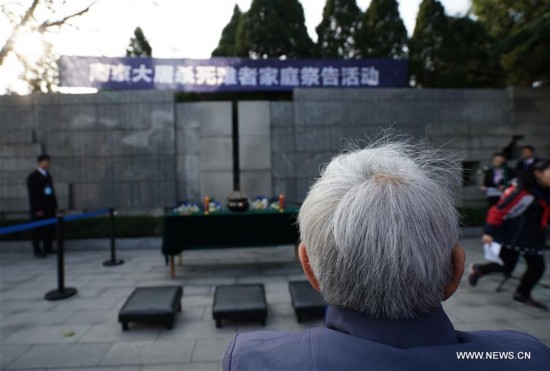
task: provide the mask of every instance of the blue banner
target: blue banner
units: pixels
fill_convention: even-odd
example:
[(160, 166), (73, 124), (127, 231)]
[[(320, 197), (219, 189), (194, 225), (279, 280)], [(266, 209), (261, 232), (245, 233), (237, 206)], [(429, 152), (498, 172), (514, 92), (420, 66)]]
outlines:
[(408, 86), (408, 62), (401, 60), (370, 59), (346, 60), (309, 59), (261, 59), (257, 60), (240, 58), (183, 59), (129, 58), (89, 57), (76, 57), (62, 56), (59, 61), (60, 85), (66, 87), (89, 87), (114, 90), (143, 89), (163, 89), (186, 92), (228, 92), (251, 91), (290, 91), (296, 88), (355, 88), (404, 87)]

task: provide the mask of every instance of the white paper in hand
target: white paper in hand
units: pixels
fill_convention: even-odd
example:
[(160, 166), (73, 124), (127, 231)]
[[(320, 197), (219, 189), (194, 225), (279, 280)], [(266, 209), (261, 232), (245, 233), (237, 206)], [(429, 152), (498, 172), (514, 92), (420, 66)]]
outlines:
[(501, 246), (499, 243), (493, 242), (489, 244), (484, 244), (483, 248), (484, 250), (484, 256), (486, 260), (497, 263), (504, 266), (504, 262), (502, 260), (499, 255), (500, 255)]

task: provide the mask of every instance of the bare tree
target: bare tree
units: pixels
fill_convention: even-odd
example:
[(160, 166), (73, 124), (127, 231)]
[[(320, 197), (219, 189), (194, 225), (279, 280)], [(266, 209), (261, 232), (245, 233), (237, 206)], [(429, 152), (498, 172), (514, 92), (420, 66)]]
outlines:
[(47, 33), (56, 30), (64, 26), (71, 26), (72, 20), (88, 12), (97, 0), (89, 0), (86, 7), (77, 10), (67, 11), (66, 6), (69, 0), (32, 0), (26, 7), (18, 1), (7, 0), (0, 4), (0, 11), (11, 24), (11, 32), (0, 48), (0, 67), (9, 55), (13, 54), (25, 68), (23, 79), (27, 81), (33, 91), (51, 91), (52, 79), (56, 77), (55, 64), (55, 58), (51, 45), (42, 38), (44, 46), (44, 53), (37, 61), (32, 62), (14, 46), (21, 35), (27, 34), (38, 33), (43, 36)]

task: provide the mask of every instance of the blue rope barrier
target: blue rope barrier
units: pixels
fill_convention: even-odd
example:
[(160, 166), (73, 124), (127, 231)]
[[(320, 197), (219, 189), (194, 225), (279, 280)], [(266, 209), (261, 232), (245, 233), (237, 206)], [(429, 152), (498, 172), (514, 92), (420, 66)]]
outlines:
[(49, 218), (51, 219), (39, 220), (41, 221), (32, 222), (10, 226), (0, 228), (0, 235), (18, 232), (45, 226), (54, 224), (58, 223), (56, 218)]
[[(14, 233), (37, 228), (55, 224), (57, 223), (57, 217), (48, 219), (32, 222), (10, 226), (0, 228), (0, 235)], [(109, 213), (110, 209), (102, 209), (94, 211), (80, 214), (65, 216), (63, 221), (70, 221), (87, 218)]]
[(108, 209), (102, 209), (94, 211), (85, 213), (70, 215), (64, 217), (64, 221), (72, 221), (96, 216), (104, 214), (108, 214), (110, 210)]

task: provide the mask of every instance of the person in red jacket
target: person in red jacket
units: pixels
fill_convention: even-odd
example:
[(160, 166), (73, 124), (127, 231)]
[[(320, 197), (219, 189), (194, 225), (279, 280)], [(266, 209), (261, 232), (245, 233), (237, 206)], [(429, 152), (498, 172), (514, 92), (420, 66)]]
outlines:
[(543, 251), (545, 246), (546, 228), (550, 218), (550, 160), (539, 160), (520, 179), (518, 185), (507, 188), (498, 203), (489, 210), (482, 238), (483, 243), (488, 244), (495, 241), (501, 244), (500, 257), (504, 263), (504, 267), (498, 263), (472, 264), (469, 276), (469, 281), (472, 286), (476, 285), (480, 277), (493, 272), (501, 272), (509, 276), (513, 270), (521, 254), (527, 262), (527, 269), (522, 277), (513, 297), (516, 301), (548, 311), (548, 306), (531, 298), (531, 291), (543, 275), (545, 267)]

